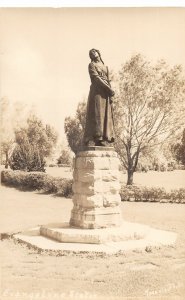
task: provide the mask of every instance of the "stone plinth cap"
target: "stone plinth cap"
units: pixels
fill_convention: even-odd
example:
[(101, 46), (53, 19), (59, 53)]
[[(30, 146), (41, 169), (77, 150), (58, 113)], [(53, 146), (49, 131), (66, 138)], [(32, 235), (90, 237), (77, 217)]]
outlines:
[(76, 155), (76, 158), (83, 157), (117, 157), (117, 153), (114, 148), (115, 147), (98, 146), (82, 146), (79, 150)]
[(105, 146), (82, 146), (79, 151), (79, 152), (84, 151), (115, 151), (115, 150), (113, 146), (109, 147)]

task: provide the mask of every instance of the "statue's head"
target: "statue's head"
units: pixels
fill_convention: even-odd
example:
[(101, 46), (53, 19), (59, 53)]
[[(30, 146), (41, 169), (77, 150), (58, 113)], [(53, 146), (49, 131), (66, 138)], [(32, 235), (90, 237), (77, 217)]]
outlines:
[(89, 56), (92, 62), (97, 56), (99, 56), (101, 61), (103, 62), (101, 63), (104, 63), (101, 57), (100, 51), (96, 49), (94, 49), (94, 48), (89, 51)]
[(91, 60), (93, 60), (95, 56), (96, 57), (97, 55), (100, 56), (100, 54), (99, 50), (93, 48), (93, 50), (92, 48), (89, 52), (89, 56)]

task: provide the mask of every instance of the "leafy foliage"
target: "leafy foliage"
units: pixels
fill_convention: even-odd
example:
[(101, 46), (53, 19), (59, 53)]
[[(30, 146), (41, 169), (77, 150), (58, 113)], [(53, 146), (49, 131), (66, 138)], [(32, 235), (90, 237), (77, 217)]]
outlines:
[(8, 168), (9, 162), (10, 157), (11, 157), (16, 145), (15, 134), (16, 131), (21, 127), (25, 127), (26, 125), (26, 121), (29, 117), (32, 113), (33, 115), (34, 107), (32, 106), (28, 106), (24, 103), (20, 102), (15, 102), (11, 101), (11, 102), (5, 97), (4, 97), (0, 99), (1, 120), (0, 124), (1, 136), (1, 160), (5, 161), (5, 167)]
[(8, 186), (12, 186), (17, 188), (21, 190), (37, 190), (43, 192), (49, 193), (53, 193), (64, 197), (70, 197), (72, 194), (72, 180), (64, 178), (59, 178), (53, 177), (44, 173), (36, 172), (27, 173), (27, 172), (16, 170), (18, 171), (7, 170), (3, 170), (1, 174), (1, 179), (2, 183)]
[[(114, 145), (115, 149), (119, 156), (123, 166), (127, 171), (128, 176), (127, 185), (133, 184), (133, 175), (137, 168), (139, 160), (143, 161), (145, 166), (148, 159), (153, 165), (157, 164), (161, 168), (170, 161), (170, 163), (174, 163), (174, 157), (170, 154), (171, 150), (170, 147), (166, 147), (165, 151), (167, 155), (167, 160), (162, 153), (162, 149), (170, 139), (175, 138), (177, 133), (182, 128), (185, 117), (185, 80), (183, 76), (182, 68), (178, 65), (171, 67), (162, 59), (157, 64), (153, 65), (139, 54), (134, 56), (121, 67), (119, 74), (111, 75), (114, 80), (113, 85), (116, 93), (113, 101), (114, 111), (114, 120), (116, 139)], [(69, 145), (74, 153), (77, 152), (82, 142), (85, 123), (86, 106), (84, 101), (79, 104), (75, 118), (68, 117), (65, 121), (65, 130)]]
[(156, 187), (140, 187), (133, 185), (129, 185), (127, 186), (122, 186), (121, 189), (120, 193), (122, 201), (126, 201), (149, 202), (160, 202), (181, 203), (185, 203), (185, 188), (175, 189), (169, 192), (166, 192), (164, 188)]
[(85, 100), (81, 102), (78, 105), (75, 117), (66, 117), (64, 126), (66, 135), (67, 137), (68, 143), (72, 151), (76, 154), (80, 148), (82, 144), (85, 127), (86, 117), (86, 104)]
[(140, 55), (135, 55), (121, 67), (117, 81), (117, 92), (114, 103), (114, 109), (115, 119), (120, 121), (115, 122), (116, 140), (115, 147), (125, 168), (127, 169), (128, 175), (128, 179), (127, 184), (133, 184), (133, 174), (136, 170), (139, 158), (141, 154), (152, 149), (166, 140), (177, 130), (182, 126), (183, 118), (185, 115), (184, 95), (185, 97), (185, 81), (182, 75), (182, 71), (181, 66), (175, 66), (171, 68), (162, 60), (153, 66)]
[(27, 119), (27, 123), (25, 127), (20, 128), (15, 131), (15, 140), (17, 144), (16, 148), (15, 148), (9, 161), (10, 167), (15, 170), (38, 171), (45, 171), (44, 167), (45, 165), (45, 158), (49, 156), (51, 152), (53, 147), (57, 141), (57, 134), (55, 130), (49, 125), (44, 125), (41, 120), (34, 115), (32, 115)]
[(175, 154), (177, 161), (183, 164), (184, 166), (185, 164), (185, 128), (183, 131), (181, 142), (174, 145), (173, 146), (173, 150)]
[(28, 108), (23, 103), (17, 102), (11, 104), (9, 100), (5, 97), (4, 97), (0, 99), (0, 105), (1, 117), (0, 121), (1, 141), (1, 160), (5, 160), (5, 167), (8, 168), (8, 161), (14, 147), (15, 138), (14, 134), (14, 130), (17, 126), (19, 122), (19, 124), (23, 124), (26, 117), (25, 118), (26, 114), (28, 117)]
[(16, 170), (24, 170), (29, 172), (32, 171), (39, 171), (44, 172), (45, 170), (45, 164), (46, 164), (43, 156), (41, 156), (37, 148), (32, 145), (28, 143), (24, 143), (16, 146), (9, 161), (9, 162), (11, 169)]
[(57, 164), (60, 165), (58, 164), (63, 165), (71, 165), (72, 161), (69, 151), (66, 149), (62, 149), (59, 157), (57, 160)]

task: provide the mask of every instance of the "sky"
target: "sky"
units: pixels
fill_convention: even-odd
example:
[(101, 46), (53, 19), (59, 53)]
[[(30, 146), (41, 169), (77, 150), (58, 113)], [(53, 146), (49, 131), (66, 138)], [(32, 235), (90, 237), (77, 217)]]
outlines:
[(90, 82), (88, 71), (89, 57), (89, 49), (94, 48), (99, 49), (106, 65), (116, 72), (133, 54), (140, 53), (155, 63), (158, 59), (163, 58), (171, 65), (180, 64), (185, 68), (185, 8), (0, 8), (0, 64), (1, 68), (0, 79), (0, 96), (8, 98), (10, 102), (20, 101), (31, 106), (34, 103), (39, 116), (46, 122), (54, 126), (62, 137), (64, 136), (64, 120), (66, 116), (74, 115), (78, 102), (88, 97)]

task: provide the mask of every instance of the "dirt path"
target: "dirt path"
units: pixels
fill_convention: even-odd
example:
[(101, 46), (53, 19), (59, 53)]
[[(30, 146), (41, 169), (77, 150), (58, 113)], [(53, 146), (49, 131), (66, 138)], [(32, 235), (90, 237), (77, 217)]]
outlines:
[[(1, 278), (0, 282), (1, 292), (0, 300), (27, 300), (40, 299), (44, 300), (67, 299), (171, 299), (185, 299), (185, 225), (185, 205), (177, 204), (141, 203), (123, 203), (122, 201), (121, 205), (124, 218), (129, 221), (145, 223), (161, 229), (172, 230), (178, 232), (178, 239), (175, 247), (168, 247), (150, 252), (128, 252), (123, 255), (102, 257), (82, 255), (54, 256), (50, 256), (47, 254), (39, 254), (33, 250), (9, 240), (4, 240), (0, 242), (1, 248)], [(69, 220), (70, 212), (72, 205), (72, 200), (63, 198), (56, 198), (50, 195), (40, 195), (30, 192), (22, 192), (5, 187), (1, 187), (1, 198), (0, 202), (1, 212), (1, 232), (9, 231), (17, 231), (37, 225), (55, 221), (59, 222)]]

